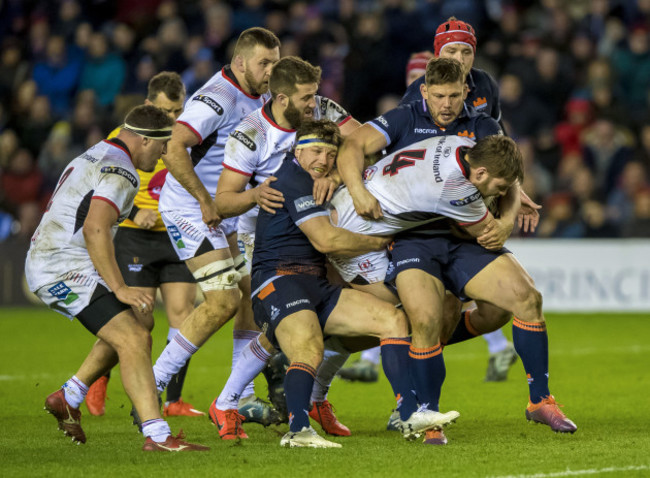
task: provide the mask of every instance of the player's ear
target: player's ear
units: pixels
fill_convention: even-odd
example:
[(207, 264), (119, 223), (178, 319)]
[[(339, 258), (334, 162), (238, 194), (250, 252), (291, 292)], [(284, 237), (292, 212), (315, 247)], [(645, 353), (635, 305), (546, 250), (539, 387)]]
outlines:
[(474, 169), (475, 177), (478, 182), (483, 182), (487, 180), (488, 178), (488, 172), (486, 168), (482, 166)]
[(276, 101), (278, 101), (282, 106), (286, 108), (287, 107), (289, 102), (289, 98), (286, 94), (282, 93), (278, 93), (276, 97)]
[(426, 82), (425, 82), (420, 85), (420, 92), (423, 98), (426, 99), (427, 99), (427, 87)]
[(238, 72), (243, 73), (245, 72), (245, 62), (244, 58), (240, 55), (236, 55), (233, 59), (232, 62), (236, 68)]

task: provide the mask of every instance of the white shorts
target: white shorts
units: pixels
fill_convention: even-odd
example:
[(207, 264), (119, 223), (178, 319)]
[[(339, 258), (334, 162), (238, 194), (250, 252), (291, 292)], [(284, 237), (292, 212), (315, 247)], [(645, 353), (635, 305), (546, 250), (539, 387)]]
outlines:
[(215, 228), (210, 228), (202, 221), (202, 215), (200, 210), (182, 210), (169, 210), (161, 211), (161, 216), (165, 225), (172, 244), (179, 258), (184, 261), (195, 257), (197, 251), (203, 242), (207, 239), (210, 243), (214, 250), (230, 248), (227, 241), (227, 236), (235, 232), (237, 228), (237, 217), (225, 219)]
[[(368, 283), (383, 282), (389, 263), (386, 250), (371, 252), (350, 258), (338, 257), (330, 254), (328, 258), (344, 280), (349, 283), (360, 277)], [(352, 200), (347, 189), (339, 189), (335, 194), (331, 204), (336, 208), (337, 220), (335, 226), (343, 228), (349, 231), (361, 234), (369, 234), (374, 233), (378, 223), (364, 218), (356, 213)]]
[(34, 291), (38, 298), (53, 310), (72, 319), (88, 306), (98, 284), (103, 284), (108, 290), (108, 287), (95, 270), (74, 271), (70, 271), (58, 278)]
[(255, 237), (254, 233), (238, 233), (238, 244), (240, 251), (244, 256), (246, 263), (247, 271), (251, 274), (254, 245)]
[(350, 258), (346, 257), (339, 257), (328, 255), (329, 260), (346, 282), (363, 283), (363, 281), (359, 281), (359, 276), (366, 282), (370, 284), (384, 281), (389, 263), (386, 250), (372, 252)]

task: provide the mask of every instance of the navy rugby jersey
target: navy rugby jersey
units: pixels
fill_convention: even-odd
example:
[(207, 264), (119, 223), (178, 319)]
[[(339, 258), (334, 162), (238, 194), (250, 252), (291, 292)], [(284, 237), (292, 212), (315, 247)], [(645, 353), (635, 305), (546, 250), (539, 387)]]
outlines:
[(284, 194), (284, 206), (275, 210), (275, 214), (271, 214), (261, 209), (257, 219), (252, 269), (252, 282), (254, 290), (269, 278), (277, 275), (300, 274), (307, 274), (325, 277), (326, 273), (325, 267), (326, 259), (325, 255), (317, 251), (298, 226), (302, 223), (317, 216), (330, 216), (326, 208), (315, 204), (313, 196), (313, 179), (298, 163), (292, 154), (288, 154), (275, 176), (279, 179), (272, 183), (273, 188)]
[(494, 119), (482, 113), (478, 113), (465, 104), (461, 113), (453, 122), (443, 128), (436, 124), (432, 118), (425, 100), (421, 96), (419, 100), (404, 104), (368, 122), (372, 126), (385, 136), (387, 143), (386, 150), (388, 154), (422, 140), (434, 136), (447, 136), (451, 135), (466, 137), (474, 141), (482, 137), (498, 134), (503, 134), (500, 126)]
[[(499, 93), (498, 86), (495, 80), (486, 72), (480, 69), (472, 68), (466, 79), (469, 90), (465, 103), (470, 106), (476, 109), (477, 113), (484, 113), (493, 118), (497, 121), (501, 121), (501, 115)], [(399, 103), (404, 104), (416, 100), (423, 99), (420, 90), (420, 85), (424, 84), (425, 80), (424, 75), (410, 85)]]

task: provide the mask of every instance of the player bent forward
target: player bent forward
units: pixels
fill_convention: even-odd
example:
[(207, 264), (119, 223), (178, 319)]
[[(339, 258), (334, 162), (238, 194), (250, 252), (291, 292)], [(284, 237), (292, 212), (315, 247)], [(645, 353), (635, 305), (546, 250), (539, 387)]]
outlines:
[(340, 141), (339, 131), (334, 123), (324, 120), (304, 124), (298, 131), (295, 158), (289, 156), (277, 172), (274, 187), (284, 195), (284, 205), (273, 214), (261, 210), (257, 223), (252, 271), (253, 307), (256, 322), (271, 341), (279, 345), (291, 361), (284, 382), (289, 417), (290, 431), (281, 439), (281, 445), (293, 447), (341, 447), (322, 438), (309, 426), (310, 395), (317, 369), (323, 358), (323, 335), (356, 336), (373, 336), (379, 338), (384, 358), (383, 367), (397, 400), (397, 406), (403, 418), (402, 431), (407, 440), (427, 430), (444, 426), (460, 416), (457, 412), (418, 411), (408, 371), (408, 352), (410, 343), (406, 318), (401, 311), (369, 294), (332, 285), (326, 279), (326, 253), (334, 253), (344, 256), (355, 256), (368, 251), (384, 249), (389, 241), (388, 237), (359, 235), (331, 225), (328, 210), (315, 204), (312, 194), (314, 180), (326, 176), (333, 166)]
[(76, 374), (57, 391), (47, 397), (44, 408), (57, 419), (59, 428), (76, 443), (85, 443), (86, 437), (80, 425), (81, 413), (78, 408), (84, 399), (89, 385), (111, 368), (117, 356), (121, 365), (121, 377), (126, 392), (143, 420), (142, 431), (146, 438), (143, 451), (206, 451), (208, 447), (188, 443), (171, 435), (169, 425), (161, 418), (151, 362), (151, 337), (148, 330), (135, 318), (134, 309), (147, 314), (154, 306), (153, 296), (135, 288), (126, 286), (115, 259), (113, 236), (118, 223), (129, 215), (139, 184), (136, 168), (152, 172), (158, 159), (165, 151), (174, 121), (155, 106), (145, 105), (135, 108), (127, 116), (121, 132), (113, 139), (100, 142), (72, 161), (63, 173), (47, 209), (32, 239), (26, 262), (26, 275), (30, 290), (52, 309), (70, 318), (76, 317), (98, 340)]

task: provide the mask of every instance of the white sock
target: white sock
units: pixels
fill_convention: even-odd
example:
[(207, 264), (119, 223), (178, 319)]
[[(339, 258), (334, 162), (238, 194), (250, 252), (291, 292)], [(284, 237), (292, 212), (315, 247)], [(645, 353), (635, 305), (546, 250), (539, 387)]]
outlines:
[(179, 331), (165, 348), (156, 362), (153, 368), (157, 388), (159, 392), (164, 391), (172, 377), (184, 366), (187, 361), (199, 348), (188, 341)]
[(143, 422), (142, 427), (142, 432), (145, 437), (151, 437), (153, 441), (158, 442), (163, 442), (171, 435), (171, 431), (169, 425), (164, 419), (160, 418), (158, 419), (154, 419)]
[(361, 354), (361, 359), (368, 361), (376, 365), (378, 365), (380, 361), (380, 349), (382, 349), (378, 346), (373, 348), (365, 350)]
[(64, 383), (63, 388), (66, 401), (71, 406), (77, 410), (81, 404), (84, 400), (87, 393), (89, 387), (80, 380), (75, 376), (74, 376)]
[(169, 342), (171, 342), (175, 335), (178, 333), (179, 329), (169, 326), (167, 338), (168, 343)]
[(317, 371), (311, 395), (311, 402), (321, 402), (326, 400), (330, 385), (336, 374), (343, 366), (351, 354), (341, 346), (339, 339), (331, 338), (325, 341), (325, 348), (322, 362)]
[(216, 406), (219, 410), (237, 409), (239, 400), (245, 387), (249, 383), (263, 370), (271, 355), (263, 348), (259, 342), (259, 336), (250, 341), (242, 350), (236, 364), (231, 373), (225, 386), (217, 399)]
[[(259, 336), (261, 332), (249, 330), (233, 330), (233, 343), (232, 362), (231, 373), (234, 371), (237, 361), (242, 351), (248, 344), (250, 342)], [(254, 382), (252, 379), (246, 386), (242, 392), (241, 397), (246, 397), (254, 394)]]
[(494, 354), (506, 349), (508, 347), (508, 343), (507, 339), (500, 328), (497, 330), (487, 334), (483, 334), (482, 336), (488, 344), (489, 352), (490, 354)]

